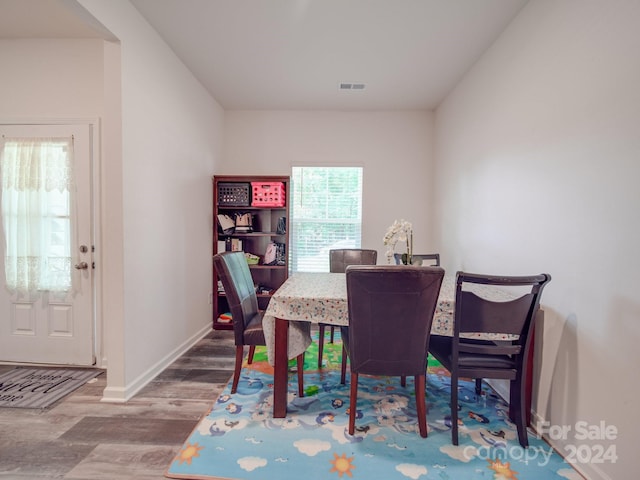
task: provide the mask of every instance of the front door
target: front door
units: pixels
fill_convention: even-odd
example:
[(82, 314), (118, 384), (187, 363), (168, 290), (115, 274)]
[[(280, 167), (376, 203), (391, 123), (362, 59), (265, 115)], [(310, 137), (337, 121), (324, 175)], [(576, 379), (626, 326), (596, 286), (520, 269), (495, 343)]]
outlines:
[[(0, 125), (0, 151), (6, 143), (5, 139), (21, 140), (30, 139), (36, 146), (42, 139), (61, 138), (71, 139), (71, 168), (73, 180), (70, 196), (58, 188), (45, 189), (49, 207), (36, 207), (36, 215), (30, 209), (29, 226), (19, 228), (13, 218), (5, 228), (13, 238), (8, 242), (4, 232), (0, 239), (0, 247), (4, 246), (0, 260), (0, 361), (68, 365), (95, 365), (95, 337), (92, 217), (92, 126), (87, 125)], [(20, 270), (20, 263), (37, 261), (29, 247), (23, 247), (32, 231), (37, 231), (50, 255), (36, 275), (30, 270)], [(3, 217), (27, 215), (23, 213), (22, 199), (12, 197), (2, 205)], [(56, 272), (44, 281), (30, 278), (39, 276), (43, 270), (45, 275)], [(7, 243), (11, 243), (22, 253), (11, 253)], [(31, 286), (26, 290), (24, 279), (27, 275)], [(58, 147), (58, 151), (67, 152), (67, 147)], [(2, 163), (0, 167), (0, 175), (4, 175)], [(59, 287), (65, 280), (68, 286)], [(5, 182), (0, 184), (0, 194)], [(5, 271), (7, 264), (11, 273)]]

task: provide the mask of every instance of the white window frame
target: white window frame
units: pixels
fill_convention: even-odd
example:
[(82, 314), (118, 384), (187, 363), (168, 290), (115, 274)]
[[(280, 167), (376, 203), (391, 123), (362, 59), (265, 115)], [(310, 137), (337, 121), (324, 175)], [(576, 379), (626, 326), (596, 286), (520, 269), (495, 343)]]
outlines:
[[(364, 170), (362, 166), (319, 166), (292, 166), (291, 178), (290, 222), (291, 228), (289, 243), (289, 264), (291, 272), (329, 272), (329, 250), (336, 248), (361, 248), (363, 181)], [(345, 191), (345, 187), (354, 186), (346, 183), (342, 185), (338, 173), (347, 174), (351, 172), (355, 176), (355, 188)], [(301, 182), (317, 181), (316, 189), (312, 194)], [(317, 235), (308, 234), (312, 227), (316, 229)], [(320, 186), (320, 178), (326, 183)], [(304, 239), (305, 245), (301, 245)]]

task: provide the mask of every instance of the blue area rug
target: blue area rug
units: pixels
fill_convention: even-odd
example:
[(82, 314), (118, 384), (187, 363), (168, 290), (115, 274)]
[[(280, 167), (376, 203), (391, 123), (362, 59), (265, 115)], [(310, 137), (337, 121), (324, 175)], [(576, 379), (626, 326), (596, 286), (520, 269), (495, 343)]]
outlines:
[(171, 478), (208, 479), (325, 479), (341, 478), (421, 480), (473, 479), (494, 480), (577, 479), (583, 478), (543, 441), (530, 435), (530, 447), (524, 450), (519, 446), (515, 427), (507, 418), (508, 406), (487, 386), (482, 396), (476, 396), (473, 382), (461, 382), (460, 401), (461, 411), (460, 446), (452, 446), (449, 417), (450, 379), (444, 370), (431, 366), (427, 380), (428, 438), (422, 439), (418, 433), (412, 379), (407, 379), (407, 388), (401, 387), (399, 378), (360, 376), (355, 436), (347, 434), (349, 385), (340, 385), (340, 372), (333, 368), (305, 373), (305, 398), (298, 398), (295, 374), (290, 377), (288, 414), (286, 419), (272, 419), (272, 373), (260, 362), (244, 369), (237, 393), (232, 396), (228, 385), (207, 416), (201, 420), (169, 467), (166, 475)]

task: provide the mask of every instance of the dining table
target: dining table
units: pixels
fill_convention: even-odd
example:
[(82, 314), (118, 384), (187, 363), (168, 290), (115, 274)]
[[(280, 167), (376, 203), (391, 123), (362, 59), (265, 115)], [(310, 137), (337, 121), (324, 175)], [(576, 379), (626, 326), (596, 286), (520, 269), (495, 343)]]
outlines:
[[(311, 325), (321, 323), (339, 326), (348, 326), (349, 322), (346, 277), (346, 273), (310, 272), (298, 272), (292, 274), (271, 297), (263, 318), (263, 328), (266, 340), (268, 361), (274, 368), (274, 377), (273, 418), (285, 418), (287, 412), (288, 360), (295, 358), (306, 350), (311, 343)], [(455, 304), (456, 279), (455, 275), (445, 274), (441, 287), (433, 318), (431, 334), (452, 336)], [(507, 301), (515, 297), (511, 293), (484, 285), (472, 285), (471, 288), (478, 294), (495, 301)], [(512, 340), (513, 336), (502, 334), (471, 334), (470, 337), (494, 340)], [(530, 399), (530, 379), (528, 390)]]

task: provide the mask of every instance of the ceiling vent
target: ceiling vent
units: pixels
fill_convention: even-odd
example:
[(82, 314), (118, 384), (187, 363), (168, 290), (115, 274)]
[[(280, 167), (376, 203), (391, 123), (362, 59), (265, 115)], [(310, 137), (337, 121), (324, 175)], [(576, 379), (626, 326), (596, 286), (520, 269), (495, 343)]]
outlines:
[(359, 82), (340, 82), (339, 85), (339, 91), (343, 92), (358, 91), (364, 91), (366, 87), (367, 86), (363, 83)]

